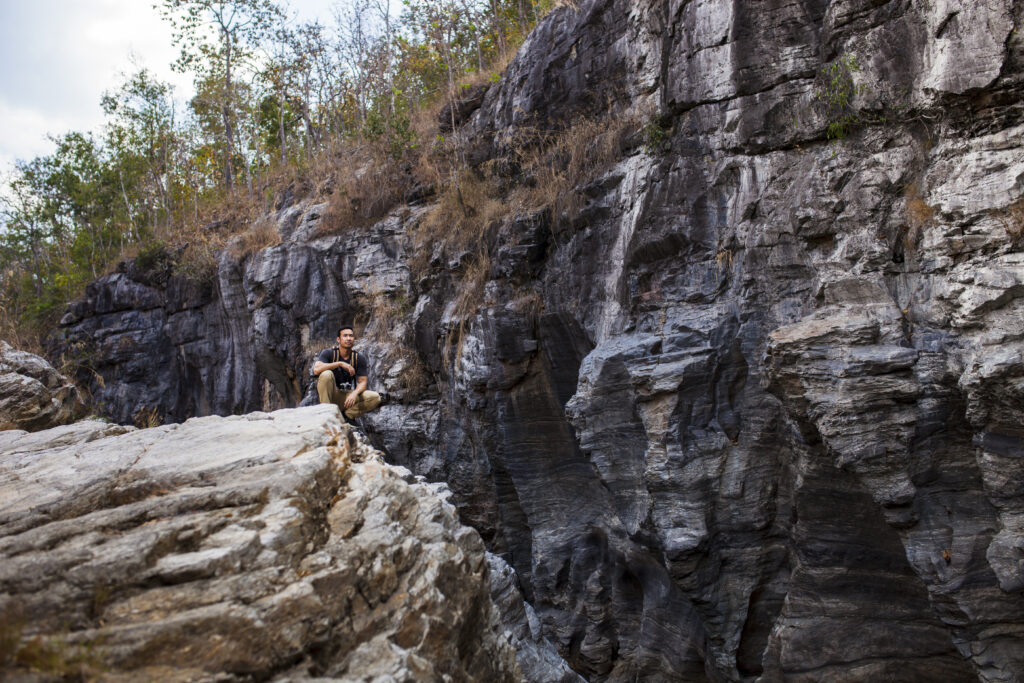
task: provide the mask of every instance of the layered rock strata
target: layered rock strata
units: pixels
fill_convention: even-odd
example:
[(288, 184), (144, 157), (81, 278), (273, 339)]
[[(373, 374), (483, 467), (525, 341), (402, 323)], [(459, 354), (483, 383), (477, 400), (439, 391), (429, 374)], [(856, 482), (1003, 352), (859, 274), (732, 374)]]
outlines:
[[(1024, 239), (1023, 3), (997, 0), (967, 4), (905, 0), (768, 3), (588, 1), (546, 17), (475, 112), (459, 111), (468, 159), (503, 161), (518, 130), (570, 125), (581, 116), (638, 120), (619, 157), (577, 192), (573, 210), (512, 215), (494, 232), (479, 302), (464, 310), (462, 259), (428, 258), (427, 272), (410, 275), (411, 233), (429, 206), (411, 207), (370, 228), (309, 240), (320, 209), (303, 201), (277, 213), (283, 243), (238, 264), (224, 257), (214, 284), (191, 299), (178, 284), (150, 286), (124, 272), (98, 282), (66, 318), (65, 340), (95, 347), (109, 413), (123, 420), (145, 405), (136, 387), (157, 381), (165, 416), (224, 413), (297, 401), (313, 338), (329, 335), (333, 323), (358, 314), (372, 324), (363, 348), (374, 362), (373, 381), (399, 398), (366, 422), (392, 460), (451, 487), (461, 514), (514, 569), (544, 634), (588, 680), (1017, 680), (1024, 675), (1024, 388)], [(411, 389), (402, 374), (418, 363), (426, 382)], [(157, 348), (162, 364), (141, 367)], [(372, 327), (386, 309), (390, 323)]]
[(44, 359), (33, 354), (15, 349), (5, 341), (0, 340), (0, 430), (11, 429), (35, 431), (69, 423), (81, 416), (85, 408), (80, 392), (72, 381), (57, 371)]
[(437, 486), (417, 482), (407, 470), (391, 467), (343, 425), (336, 407), (325, 406), (225, 418), (208, 417), (142, 431), (92, 420), (32, 434), (0, 432), (0, 608), (4, 630), (3, 669), (28, 681), (70, 675), (101, 676), (114, 680), (436, 680), (522, 680), (514, 650), (490, 598), (487, 559), (478, 533), (460, 524)]

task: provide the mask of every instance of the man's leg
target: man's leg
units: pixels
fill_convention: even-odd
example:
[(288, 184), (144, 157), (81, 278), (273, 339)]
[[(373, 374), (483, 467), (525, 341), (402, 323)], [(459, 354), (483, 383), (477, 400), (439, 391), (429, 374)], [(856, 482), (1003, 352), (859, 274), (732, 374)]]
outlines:
[(381, 401), (379, 394), (377, 392), (366, 390), (361, 393), (357, 398), (356, 402), (350, 409), (343, 411), (346, 418), (353, 419), (376, 409), (380, 405)]
[(344, 410), (345, 393), (338, 390), (332, 371), (328, 370), (321, 373), (318, 378), (317, 389), (321, 404), (329, 403), (333, 403), (339, 407), (339, 409)]

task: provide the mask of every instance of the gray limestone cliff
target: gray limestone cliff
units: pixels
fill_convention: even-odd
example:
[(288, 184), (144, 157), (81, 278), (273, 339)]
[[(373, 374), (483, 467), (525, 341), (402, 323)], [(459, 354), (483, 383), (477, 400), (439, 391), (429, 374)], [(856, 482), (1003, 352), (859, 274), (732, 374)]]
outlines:
[[(166, 420), (291, 406), (298, 403), (315, 345), (352, 317), (370, 323), (362, 347), (372, 361), (372, 382), (394, 397), (365, 426), (390, 461), (450, 486), (458, 512), (510, 566), (538, 629), (587, 680), (900, 680), (1011, 681), (1024, 677), (1024, 195), (1024, 3), (1017, 1), (834, 0), (746, 2), (588, 0), (549, 14), (475, 111), (460, 111), (469, 158), (480, 164), (505, 158), (517, 129), (567, 125), (584, 116), (631, 117), (638, 122), (612, 162), (582, 188), (574, 209), (513, 215), (492, 231), (485, 282), (468, 312), (459, 295), (461, 262), (435, 258), (423, 273), (414, 266), (415, 230), (432, 200), (402, 208), (375, 225), (315, 238), (324, 207), (307, 200), (282, 205), (275, 217), (283, 242), (239, 262), (224, 254), (213, 282), (195, 286), (165, 271), (141, 273), (132, 263), (95, 283), (64, 317), (60, 345), (78, 349), (104, 381), (93, 393), (118, 422), (155, 407)], [(423, 381), (406, 381), (415, 366)]]

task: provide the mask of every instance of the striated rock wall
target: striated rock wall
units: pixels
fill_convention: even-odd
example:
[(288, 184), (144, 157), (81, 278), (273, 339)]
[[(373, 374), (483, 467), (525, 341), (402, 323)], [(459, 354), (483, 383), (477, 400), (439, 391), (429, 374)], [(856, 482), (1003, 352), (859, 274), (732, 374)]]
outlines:
[[(367, 422), (391, 460), (450, 486), (461, 514), (512, 567), (543, 632), (578, 673), (591, 680), (1017, 680), (1024, 675), (1024, 340), (1024, 184), (1021, 1), (860, 0), (750, 3), (592, 0), (555, 11), (540, 25), (464, 127), (475, 160), (503, 158), (515, 130), (628, 110), (645, 125), (623, 145), (621, 158), (582, 190), (579, 210), (513, 217), (498, 231), (480, 303), (467, 317), (457, 307), (460, 262), (432, 262), (425, 277), (410, 277), (411, 230), (427, 207), (408, 208), (371, 228), (309, 241), (319, 210), (302, 201), (275, 216), (284, 241), (238, 265), (225, 257), (210, 290), (189, 299), (174, 282), (152, 288), (129, 271), (100, 280), (66, 318), (65, 343), (93, 344), (109, 414), (126, 421), (151, 400), (170, 418), (295, 404), (314, 339), (348, 316), (370, 317), (380, 296), (394, 304), (387, 332), (370, 333), (363, 347), (374, 362), (374, 381), (399, 397)], [(415, 362), (426, 367), (426, 387), (404, 390), (400, 376)], [(832, 75), (853, 86), (831, 106)], [(460, 326), (459, 347), (446, 353), (445, 337)]]
[(236, 414), (298, 405), (307, 382), (311, 355), (333, 342), (340, 324), (352, 321), (352, 297), (361, 293), (352, 283), (358, 277), (375, 293), (393, 291), (407, 269), (401, 261), (400, 220), (384, 221), (367, 234), (355, 233), (332, 239), (312, 240), (327, 205), (305, 202), (284, 207), (277, 216), (283, 244), (262, 251), (241, 263), (224, 252), (210, 281), (198, 282), (173, 274), (173, 255), (152, 259), (145, 270), (135, 261), (122, 263), (117, 271), (88, 285), (86, 296), (69, 307), (60, 324), (66, 331), (55, 348), (80, 363), (82, 380), (91, 384), (94, 401), (109, 416), (121, 423), (131, 423), (140, 412), (154, 411), (162, 420), (181, 421), (195, 415)]

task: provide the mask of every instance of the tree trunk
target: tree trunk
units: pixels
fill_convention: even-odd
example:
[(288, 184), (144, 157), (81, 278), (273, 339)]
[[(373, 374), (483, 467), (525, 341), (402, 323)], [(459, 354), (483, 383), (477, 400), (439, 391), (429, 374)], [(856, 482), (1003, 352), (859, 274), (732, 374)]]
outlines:
[(279, 128), (280, 150), (280, 158), (282, 165), (285, 165), (287, 160), (286, 153), (286, 135), (284, 122), (285, 100), (283, 89), (279, 98)]
[(481, 43), (482, 39), (479, 25), (472, 13), (467, 0), (462, 0), (462, 6), (465, 13), (466, 20), (470, 22), (470, 24), (473, 28), (473, 35), (478, 61), (478, 70), (483, 73), (484, 67), (484, 62), (482, 52), (482, 47)]
[(129, 236), (131, 237), (133, 232), (135, 232), (135, 222), (134, 217), (128, 197), (124, 186), (122, 170), (119, 165), (118, 170), (119, 183), (125, 205), (129, 223)]
[(499, 55), (503, 58), (507, 50), (505, 39), (501, 24), (500, 12), (497, 0), (490, 0), (490, 4), (493, 18), (493, 25), (497, 40)]
[(33, 284), (37, 299), (42, 299), (42, 285), (43, 279), (41, 271), (41, 267), (40, 248), (37, 240), (33, 240), (32, 246), (33, 260), (33, 267), (35, 275), (33, 279)]
[(232, 162), (233, 158), (233, 129), (231, 123), (230, 109), (232, 93), (231, 80), (231, 36), (229, 31), (225, 28), (223, 29), (225, 49), (225, 99), (222, 105), (222, 113), (225, 130), (226, 148), (225, 178), (226, 188), (230, 194), (233, 184)]

